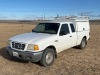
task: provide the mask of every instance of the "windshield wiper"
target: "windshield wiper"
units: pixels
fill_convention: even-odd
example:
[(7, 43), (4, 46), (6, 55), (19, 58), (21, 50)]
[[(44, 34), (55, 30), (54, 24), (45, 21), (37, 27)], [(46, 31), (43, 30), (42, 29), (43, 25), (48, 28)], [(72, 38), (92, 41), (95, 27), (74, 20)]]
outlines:
[(44, 32), (34, 31), (33, 32), (37, 33), (41, 33), (52, 34), (56, 34), (54, 33)]
[(39, 33), (44, 33), (46, 32), (34, 31), (32, 32)]
[(45, 32), (43, 33), (50, 34), (56, 34), (54, 33)]
[(39, 33), (41, 32), (36, 31), (32, 31), (32, 32)]

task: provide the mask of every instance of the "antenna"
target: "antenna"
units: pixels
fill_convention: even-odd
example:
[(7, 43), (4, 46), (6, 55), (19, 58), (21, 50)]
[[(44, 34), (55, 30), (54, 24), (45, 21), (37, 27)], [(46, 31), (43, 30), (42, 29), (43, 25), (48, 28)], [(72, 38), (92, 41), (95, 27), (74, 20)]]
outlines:
[(44, 14), (44, 21), (45, 19), (45, 12)]

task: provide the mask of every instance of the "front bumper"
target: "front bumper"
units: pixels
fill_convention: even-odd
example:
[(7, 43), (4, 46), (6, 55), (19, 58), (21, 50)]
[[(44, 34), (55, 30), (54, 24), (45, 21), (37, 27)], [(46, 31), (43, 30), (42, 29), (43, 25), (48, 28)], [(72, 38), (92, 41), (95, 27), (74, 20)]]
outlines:
[[(35, 52), (25, 51), (21, 51), (15, 50), (8, 46), (6, 48), (7, 52), (11, 55), (10, 56), (18, 57), (17, 58), (24, 60), (35, 62), (38, 62), (42, 57), (43, 51), (39, 52)], [(16, 53), (16, 55), (13, 54)]]

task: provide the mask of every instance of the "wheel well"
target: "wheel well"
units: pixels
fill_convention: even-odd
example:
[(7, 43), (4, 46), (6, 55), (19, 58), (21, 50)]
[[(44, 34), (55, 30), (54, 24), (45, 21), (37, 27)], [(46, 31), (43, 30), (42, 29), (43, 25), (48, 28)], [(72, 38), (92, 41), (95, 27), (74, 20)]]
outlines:
[(82, 37), (86, 39), (86, 45), (87, 43), (87, 37), (86, 36)]
[(49, 46), (46, 48), (52, 48), (53, 49), (55, 53), (55, 57), (57, 58), (57, 52), (55, 47), (53, 46)]

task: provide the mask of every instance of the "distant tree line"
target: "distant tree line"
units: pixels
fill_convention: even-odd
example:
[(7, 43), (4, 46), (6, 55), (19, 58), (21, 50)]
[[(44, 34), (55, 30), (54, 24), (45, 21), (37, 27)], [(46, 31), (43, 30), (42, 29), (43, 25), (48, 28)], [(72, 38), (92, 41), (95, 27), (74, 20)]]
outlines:
[(90, 20), (90, 25), (100, 25), (100, 20)]
[[(0, 23), (6, 23), (13, 24), (11, 23), (19, 24), (23, 24), (21, 25), (26, 24), (37, 25), (39, 23), (45, 21), (50, 21), (48, 20), (0, 20)], [(100, 25), (100, 20), (90, 20), (90, 25)]]

